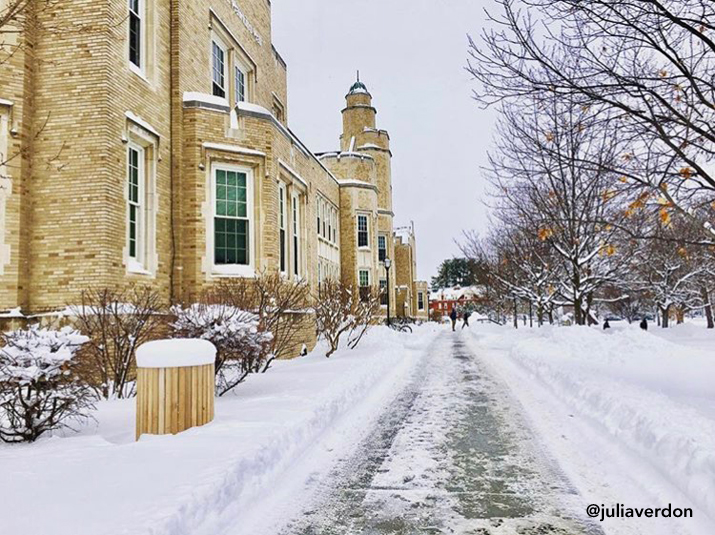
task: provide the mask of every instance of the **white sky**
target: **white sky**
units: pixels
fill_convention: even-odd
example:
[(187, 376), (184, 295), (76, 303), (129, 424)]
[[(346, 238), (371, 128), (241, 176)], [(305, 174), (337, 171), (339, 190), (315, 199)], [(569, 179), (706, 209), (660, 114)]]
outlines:
[(471, 97), (473, 83), (464, 68), (467, 62), (467, 32), (477, 38), (485, 18), (483, 8), (490, 0), (273, 0), (273, 43), (289, 65), (289, 121), (292, 129), (315, 152), (338, 150), (342, 125), (340, 112), (345, 104), (344, 97), (359, 70), (378, 110), (378, 127), (389, 130), (393, 155), (393, 191), (396, 226), (406, 225), (413, 219), (416, 229), (419, 278), (429, 280), (442, 260), (460, 254), (454, 239), (460, 239), (462, 230), (483, 228), (487, 220), (482, 200), (484, 186), (479, 167), (486, 165), (486, 153), (492, 138), (493, 113), (483, 111)]

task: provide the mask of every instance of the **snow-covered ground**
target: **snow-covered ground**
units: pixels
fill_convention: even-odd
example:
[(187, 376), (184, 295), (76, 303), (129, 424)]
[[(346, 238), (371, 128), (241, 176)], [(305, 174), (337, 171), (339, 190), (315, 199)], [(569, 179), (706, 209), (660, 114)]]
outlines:
[(479, 353), (494, 375), (501, 377), (521, 403), (526, 414), (551, 453), (588, 503), (611, 506), (617, 503), (630, 507), (693, 507), (693, 519), (608, 519), (602, 524), (606, 533), (621, 534), (705, 535), (715, 533), (715, 333), (698, 324), (687, 324), (664, 330), (652, 326), (648, 333), (636, 327), (618, 323), (609, 331), (583, 327), (550, 327), (514, 330), (489, 326), (479, 326), (471, 330), (472, 346)]
[(194, 429), (174, 437), (145, 437), (134, 443), (134, 400), (102, 403), (97, 414), (98, 424), (61, 437), (44, 438), (32, 445), (0, 446), (0, 516), (3, 533), (30, 535), (195, 535), (220, 533), (229, 519), (270, 516), (272, 503), (283, 502), (298, 493), (308, 479), (317, 477), (331, 466), (333, 456), (352, 448), (428, 356), (427, 350), (439, 328), (425, 325), (410, 336), (382, 328), (373, 329), (356, 351), (342, 350), (326, 360), (322, 345), (306, 358), (278, 363), (267, 374), (254, 376), (232, 394), (217, 401), (215, 421), (205, 427)]
[(586, 504), (694, 508), (694, 519), (611, 519), (593, 524), (607, 535), (702, 535), (715, 533), (715, 334), (696, 323), (643, 333), (637, 326), (616, 323), (610, 331), (578, 327), (511, 328), (480, 324), (453, 334), (448, 326), (423, 325), (412, 335), (374, 328), (356, 351), (341, 350), (326, 360), (322, 346), (306, 358), (278, 363), (268, 374), (253, 376), (233, 394), (219, 400), (215, 422), (174, 437), (145, 437), (134, 443), (134, 400), (102, 403), (97, 414), (98, 424), (30, 445), (0, 447), (0, 532), (36, 535), (170, 535), (324, 534), (367, 533), (342, 529), (345, 513), (356, 526), (383, 526), (368, 533), (413, 533), (407, 526), (421, 526), (419, 533), (568, 533), (557, 524), (581, 517)]

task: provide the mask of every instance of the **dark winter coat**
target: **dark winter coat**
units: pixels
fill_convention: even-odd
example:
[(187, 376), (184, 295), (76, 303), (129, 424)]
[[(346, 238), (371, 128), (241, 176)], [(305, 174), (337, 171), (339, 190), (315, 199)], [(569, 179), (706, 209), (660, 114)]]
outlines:
[(648, 330), (648, 323), (646, 319), (647, 318), (643, 318), (640, 324), (640, 328), (644, 330)]
[(608, 320), (605, 320), (605, 321), (603, 325), (603, 329), (605, 330), (610, 328), (610, 324)]
[(458, 316), (456, 310), (457, 309), (453, 309), (449, 316), (452, 321), (456, 321)]

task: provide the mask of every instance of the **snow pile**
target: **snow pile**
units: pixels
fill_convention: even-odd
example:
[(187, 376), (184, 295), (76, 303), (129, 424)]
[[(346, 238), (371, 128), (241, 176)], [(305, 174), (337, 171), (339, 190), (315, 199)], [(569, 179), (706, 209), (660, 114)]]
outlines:
[[(576, 413), (587, 418), (603, 432), (648, 463), (709, 516), (715, 520), (715, 415), (711, 412), (715, 404), (715, 359), (712, 351), (688, 347), (633, 328), (606, 332), (584, 327), (546, 328), (514, 336), (513, 331), (494, 344), (510, 347), (509, 355), (539, 383), (546, 387)], [(509, 338), (518, 340), (510, 345)]]
[[(326, 438), (338, 436), (347, 445), (358, 443), (371, 418), (377, 417), (415, 370), (422, 366), (427, 347), (437, 333), (432, 326), (418, 327), (413, 335), (395, 332), (384, 327), (374, 328), (355, 351), (340, 349), (330, 360), (324, 357), (326, 347), (320, 345), (310, 355), (291, 361), (278, 361), (267, 374), (253, 375), (233, 394), (217, 400), (215, 421), (173, 437), (144, 436), (139, 442), (133, 442), (134, 400), (103, 403), (98, 415), (99, 431), (86, 427), (80, 435), (42, 440), (32, 446), (0, 447), (0, 473), (13, 484), (0, 486), (0, 514), (5, 532), (29, 535), (150, 535), (205, 535), (226, 532), (239, 517), (248, 534), (250, 522), (271, 520), (277, 507), (301, 498), (307, 479), (321, 472), (340, 448), (324, 446)], [(291, 472), (309, 451), (319, 465), (308, 473)]]

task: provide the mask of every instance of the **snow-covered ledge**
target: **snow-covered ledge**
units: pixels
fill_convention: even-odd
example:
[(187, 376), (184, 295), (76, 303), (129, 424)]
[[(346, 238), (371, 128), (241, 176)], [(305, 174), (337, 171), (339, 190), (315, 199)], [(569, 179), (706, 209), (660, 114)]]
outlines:
[(200, 108), (229, 113), (230, 108), (227, 99), (209, 94), (197, 92), (184, 92), (183, 97), (183, 108)]

